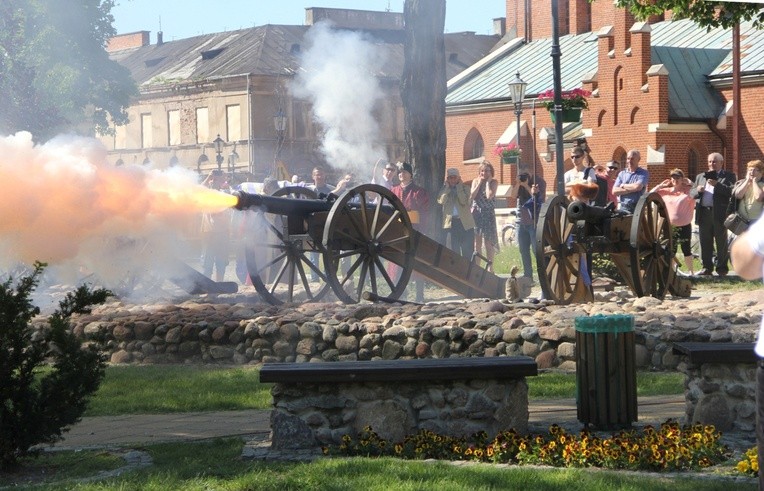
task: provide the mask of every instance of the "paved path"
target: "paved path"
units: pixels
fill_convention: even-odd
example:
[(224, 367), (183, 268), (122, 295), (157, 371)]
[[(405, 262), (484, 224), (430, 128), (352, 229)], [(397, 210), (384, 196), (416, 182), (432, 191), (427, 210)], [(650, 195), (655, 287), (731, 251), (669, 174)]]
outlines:
[[(259, 435), (267, 438), (270, 431), (269, 422), (270, 410), (245, 410), (241, 411), (203, 412), (156, 415), (138, 415), (91, 417), (85, 418), (64, 435), (64, 440), (55, 446), (59, 448), (82, 448), (98, 446), (124, 446), (165, 442), (198, 440), (228, 436), (246, 436)], [(582, 426), (577, 420), (575, 399), (532, 400), (529, 407), (529, 424), (532, 432), (545, 432), (549, 425), (556, 423), (578, 431)], [(640, 397), (638, 404), (639, 424), (659, 424), (670, 418), (681, 420), (684, 415), (685, 402), (683, 396)]]

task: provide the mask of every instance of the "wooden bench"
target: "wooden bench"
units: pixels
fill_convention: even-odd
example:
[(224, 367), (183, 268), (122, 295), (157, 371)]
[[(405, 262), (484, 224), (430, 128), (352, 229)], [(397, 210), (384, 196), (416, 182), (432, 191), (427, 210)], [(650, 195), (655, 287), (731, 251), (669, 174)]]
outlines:
[(396, 442), (421, 429), (427, 429), (443, 435), (468, 436), (480, 430), (493, 434), (512, 428), (522, 432), (528, 431), (528, 389), (524, 377), (538, 375), (537, 363), (530, 357), (515, 357), (496, 357), (365, 361), (313, 363), (284, 363), (264, 364), (260, 371), (260, 382), (272, 382), (273, 408), (271, 416), (271, 444), (273, 449), (300, 449), (340, 443), (344, 435), (354, 436), (368, 426), (383, 438)]
[(721, 431), (737, 430), (742, 431), (753, 431), (755, 427), (756, 404), (755, 400), (757, 356), (754, 351), (754, 343), (694, 342), (681, 342), (673, 344), (672, 352), (680, 357), (685, 362), (678, 367), (685, 375), (686, 423), (712, 424)]
[(689, 342), (673, 343), (673, 353), (686, 356), (688, 362), (699, 365), (705, 363), (735, 364), (738, 363), (755, 363), (757, 360), (754, 350), (754, 343)]

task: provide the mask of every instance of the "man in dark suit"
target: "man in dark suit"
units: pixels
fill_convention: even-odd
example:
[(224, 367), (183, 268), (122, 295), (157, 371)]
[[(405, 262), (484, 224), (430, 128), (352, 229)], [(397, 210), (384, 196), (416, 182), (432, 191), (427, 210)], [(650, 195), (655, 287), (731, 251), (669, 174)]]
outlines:
[[(696, 200), (696, 208), (695, 221), (699, 228), (699, 236), (701, 252), (702, 270), (697, 274), (708, 276), (712, 275), (715, 266), (718, 276), (724, 276), (729, 272), (727, 230), (724, 225), (732, 189), (736, 181), (735, 174), (723, 169), (723, 156), (718, 153), (712, 153), (708, 155), (708, 171), (697, 175), (693, 187), (690, 191), (690, 196)], [(716, 249), (716, 265), (713, 264), (714, 245)]]

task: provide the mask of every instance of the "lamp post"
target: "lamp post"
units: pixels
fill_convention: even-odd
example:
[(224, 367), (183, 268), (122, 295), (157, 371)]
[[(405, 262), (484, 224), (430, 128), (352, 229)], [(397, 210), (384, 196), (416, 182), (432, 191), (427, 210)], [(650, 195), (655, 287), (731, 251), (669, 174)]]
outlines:
[(515, 80), (509, 83), (508, 84), (510, 95), (514, 105), (517, 124), (516, 145), (518, 150), (520, 150), (520, 140), (521, 122), (520, 118), (522, 114), (522, 105), (524, 100), (527, 83), (520, 78), (519, 72), (517, 72)]
[(213, 142), (216, 153), (217, 154), (216, 159), (218, 171), (222, 171), (222, 164), (224, 160), (223, 155), (222, 157), (223, 146), (225, 142), (221, 138), (219, 134), (218, 134), (216, 139)]
[(277, 145), (275, 157), (275, 160), (278, 160), (279, 155), (283, 145), (285, 139), (287, 124), (287, 117), (283, 111), (280, 108), (273, 118), (277, 139)]

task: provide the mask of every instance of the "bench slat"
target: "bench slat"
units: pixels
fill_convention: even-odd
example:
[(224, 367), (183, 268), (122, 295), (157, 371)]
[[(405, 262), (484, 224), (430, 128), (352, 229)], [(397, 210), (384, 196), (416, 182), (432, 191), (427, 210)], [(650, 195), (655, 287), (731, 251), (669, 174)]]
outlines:
[(754, 350), (754, 343), (717, 343), (695, 342), (673, 343), (673, 353), (688, 356), (688, 361), (694, 364), (713, 363), (726, 364), (749, 363), (755, 363), (757, 360)]
[(322, 383), (326, 382), (343, 383), (397, 381), (463, 380), (470, 379), (510, 379), (538, 375), (538, 366), (532, 358), (523, 356), (515, 357), (489, 357), (433, 359), (360, 361), (311, 363), (265, 363), (260, 370), (260, 381), (272, 383)]

